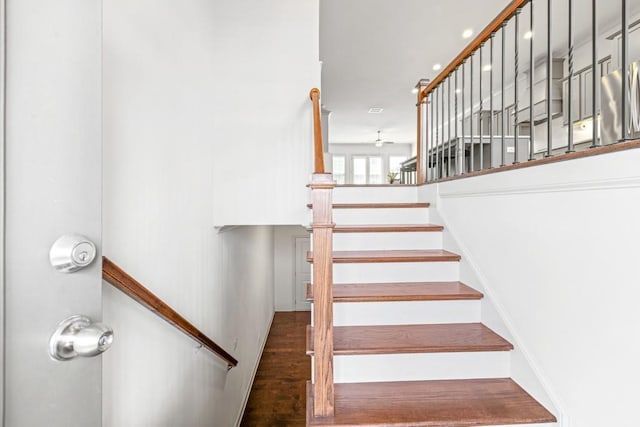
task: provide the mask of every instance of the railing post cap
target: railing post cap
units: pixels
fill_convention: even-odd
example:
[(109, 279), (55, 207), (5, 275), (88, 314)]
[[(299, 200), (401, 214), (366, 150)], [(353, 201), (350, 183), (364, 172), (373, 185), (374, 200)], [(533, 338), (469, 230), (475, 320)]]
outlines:
[(319, 96), (320, 94), (320, 90), (317, 88), (312, 88), (309, 94), (310, 99), (314, 100), (313, 99), (313, 95), (316, 94)]

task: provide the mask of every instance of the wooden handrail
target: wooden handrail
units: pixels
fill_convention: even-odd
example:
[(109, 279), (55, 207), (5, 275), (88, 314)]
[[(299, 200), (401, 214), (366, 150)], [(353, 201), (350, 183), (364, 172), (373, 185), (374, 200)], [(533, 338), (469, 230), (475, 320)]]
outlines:
[(420, 93), (419, 102), (423, 99), (437, 87), (441, 82), (467, 59), (476, 50), (491, 37), (491, 35), (500, 29), (502, 25), (512, 17), (518, 10), (531, 0), (513, 0), (478, 36), (473, 39), (449, 65), (444, 68), (440, 74), (425, 88)]
[(314, 145), (314, 173), (319, 174), (325, 173), (324, 162), (322, 129), (320, 101), (320, 90), (316, 88), (312, 88), (309, 95), (313, 105)]
[(228, 370), (238, 365), (238, 361), (197, 328), (158, 297), (114, 263), (106, 257), (103, 257), (102, 275), (104, 280), (153, 312), (157, 315), (197, 341), (205, 347), (223, 359), (227, 364)]

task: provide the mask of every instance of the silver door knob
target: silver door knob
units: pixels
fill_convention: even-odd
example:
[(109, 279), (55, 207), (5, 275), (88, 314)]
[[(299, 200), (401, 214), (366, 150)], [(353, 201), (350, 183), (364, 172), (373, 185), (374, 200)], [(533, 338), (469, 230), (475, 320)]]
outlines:
[(113, 330), (108, 326), (102, 323), (93, 323), (90, 318), (80, 315), (76, 315), (68, 318), (61, 322), (56, 330), (51, 337), (49, 345), (49, 353), (55, 360), (66, 361), (78, 357), (93, 357), (107, 350), (111, 345), (113, 341)]
[(52, 246), (49, 253), (51, 265), (57, 270), (64, 273), (71, 273), (86, 267), (92, 263), (96, 256), (96, 245), (86, 237), (79, 234), (66, 234), (57, 239)]

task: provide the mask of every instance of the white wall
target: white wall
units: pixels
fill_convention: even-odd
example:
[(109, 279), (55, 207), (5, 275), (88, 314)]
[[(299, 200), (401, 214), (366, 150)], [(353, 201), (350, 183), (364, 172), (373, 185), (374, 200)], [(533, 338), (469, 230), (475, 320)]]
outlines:
[(116, 342), (104, 359), (104, 426), (232, 426), (238, 420), (274, 309), (273, 230), (271, 226), (237, 227), (217, 235), (213, 225), (303, 223), (307, 217), (307, 188), (311, 146), (311, 106), (307, 92), (318, 83), (318, 0), (242, 0), (136, 1), (112, 0), (103, 4), (104, 79), (104, 253), (239, 359), (239, 366), (228, 372), (219, 360), (158, 318), (105, 284), (104, 291), (104, 320), (115, 328)]
[(274, 229), (274, 302), (276, 311), (292, 311), (296, 310), (295, 291), (296, 284), (294, 280), (296, 256), (295, 249), (295, 237), (304, 237), (309, 238), (309, 233), (301, 226), (276, 226)]
[(640, 150), (627, 151), (427, 186), (420, 189), (421, 197), (434, 202), (450, 236), (463, 254), (462, 279), (485, 291), (490, 303), (483, 305), (483, 321), (514, 340), (518, 349), (512, 359), (513, 377), (527, 387), (538, 388), (540, 382), (563, 417), (563, 426), (584, 427), (614, 426), (629, 427), (637, 425), (635, 410), (635, 392), (640, 375), (640, 342), (635, 338), (640, 320), (636, 241), (640, 231), (637, 213), (640, 207)]
[(207, 139), (219, 148), (212, 164), (214, 181), (220, 183), (218, 196), (222, 202), (214, 207), (214, 218), (217, 225), (238, 224), (302, 224), (306, 218), (307, 188), (312, 162), (312, 122), (309, 92), (312, 87), (320, 87), (319, 38), (319, 0), (230, 0), (211, 2), (199, 0), (211, 10), (205, 17), (210, 34), (202, 35), (213, 43), (208, 47), (212, 62), (207, 78), (214, 81), (215, 90), (204, 95), (203, 101), (212, 100), (215, 108), (205, 117), (216, 129)]
[[(174, 243), (176, 252), (171, 259), (156, 258), (152, 247), (145, 248), (139, 256), (130, 256), (112, 244), (105, 244), (105, 253), (187, 318), (192, 323), (239, 360), (238, 366), (229, 371), (221, 360), (175, 328), (109, 285), (104, 285), (104, 319), (115, 331), (114, 345), (103, 357), (103, 427), (133, 426), (233, 426), (240, 417), (273, 315), (273, 235), (271, 227), (240, 227), (219, 235), (211, 231), (191, 243), (202, 252), (201, 257), (184, 244)], [(129, 220), (110, 215), (112, 225), (129, 228)], [(131, 239), (146, 239), (146, 231), (130, 235)], [(176, 235), (167, 235), (165, 245), (170, 246)]]

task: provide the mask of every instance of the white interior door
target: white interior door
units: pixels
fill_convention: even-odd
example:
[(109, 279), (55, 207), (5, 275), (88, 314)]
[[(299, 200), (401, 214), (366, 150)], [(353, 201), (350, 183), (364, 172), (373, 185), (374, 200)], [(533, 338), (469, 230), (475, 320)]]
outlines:
[[(4, 319), (3, 426), (8, 427), (18, 426), (84, 427), (101, 425), (101, 357), (81, 357), (68, 361), (57, 361), (49, 354), (49, 340), (60, 322), (72, 315), (85, 315), (95, 321), (101, 320), (101, 265), (100, 258), (101, 228), (101, 0), (0, 0), (4, 12), (2, 16), (6, 38), (2, 51), (6, 85), (3, 147), (5, 156), (3, 165), (5, 180), (2, 187), (5, 204), (3, 233)], [(55, 240), (68, 233), (79, 233), (93, 241), (97, 248), (96, 260), (83, 270), (65, 274), (55, 270), (49, 262), (49, 251)], [(78, 259), (88, 259), (88, 246), (78, 246), (75, 253)], [(71, 344), (63, 346), (71, 351)]]
[(295, 309), (298, 311), (310, 310), (311, 306), (306, 297), (306, 284), (311, 281), (311, 271), (310, 264), (306, 260), (306, 255), (310, 248), (310, 238), (306, 237), (295, 237), (295, 273), (294, 277), (295, 291)]

